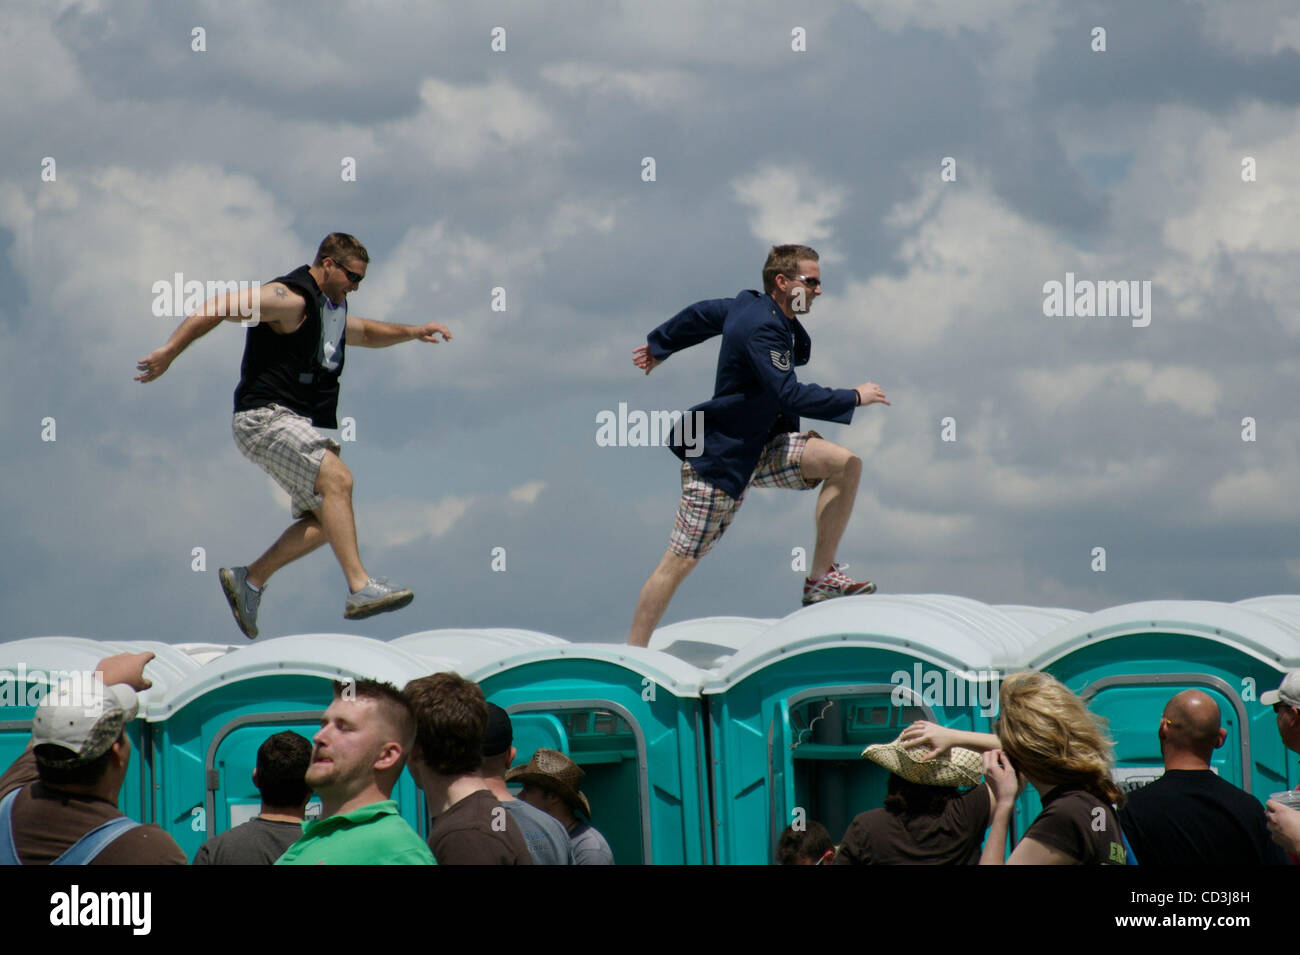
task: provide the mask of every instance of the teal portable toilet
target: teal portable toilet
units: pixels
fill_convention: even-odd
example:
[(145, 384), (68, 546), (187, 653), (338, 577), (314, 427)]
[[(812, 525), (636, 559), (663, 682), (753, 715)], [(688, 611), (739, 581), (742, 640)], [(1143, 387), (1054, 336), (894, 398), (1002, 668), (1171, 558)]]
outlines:
[[(261, 803), (251, 778), (260, 744), (276, 731), (293, 730), (310, 740), (319, 728), (320, 717), (333, 698), (332, 681), (348, 678), (385, 680), (401, 688), (407, 681), (427, 673), (424, 662), (382, 641), (349, 635), (315, 634), (269, 639), (225, 653), (192, 649), (185, 655), (208, 660), (147, 708), (146, 717), (152, 726), (154, 820), (168, 830), (191, 859), (203, 841), (255, 816)], [(413, 780), (404, 772), (393, 793), (403, 817), (422, 834), (427, 833)]]
[(396, 639), (393, 644), (480, 684), (487, 698), (511, 713), (518, 766), (526, 764), (539, 747), (563, 751), (586, 772), (581, 788), (592, 804), (592, 823), (608, 841), (618, 864), (699, 864), (712, 860), (707, 822), (708, 800), (699, 691), (702, 680), (700, 670), (670, 655), (647, 649), (615, 645), (568, 642), (552, 636), (524, 631), (432, 631)]
[[(1270, 597), (1230, 604), (1201, 601), (1153, 601), (1116, 606), (1073, 620), (1043, 636), (1025, 655), (1026, 668), (1049, 671), (1085, 700), (1092, 711), (1107, 720), (1115, 746), (1115, 779), (1123, 790), (1142, 786), (1163, 774), (1157, 729), (1165, 705), (1174, 694), (1189, 688), (1201, 689), (1218, 703), (1228, 740), (1215, 753), (1211, 765), (1221, 777), (1264, 800), (1273, 792), (1294, 787), (1298, 781), (1294, 759), (1289, 759), (1279, 737), (1272, 709), (1258, 704), (1259, 693), (1276, 688), (1286, 671), (1300, 666), (1300, 598)], [(1042, 804), (1031, 786), (1020, 800), (1021, 829), (1036, 816)]]
[(944, 595), (870, 596), (835, 599), (794, 613), (757, 635), (750, 634), (743, 647), (707, 676), (703, 691), (709, 722), (717, 860), (726, 864), (766, 864), (774, 861), (776, 843), (784, 827), (798, 821), (819, 821), (837, 841), (856, 814), (883, 805), (888, 773), (859, 755), (867, 745), (893, 741), (912, 720), (925, 719), (963, 730), (990, 731), (999, 674), (1021, 657), (1035, 635), (1008, 615), (977, 601)]
[[(66, 674), (76, 680), (89, 680), (100, 660), (125, 652), (152, 651), (156, 658), (145, 666), (145, 675), (154, 685), (138, 694), (141, 717), (151, 702), (164, 696), (168, 689), (198, 668), (198, 663), (171, 645), (149, 641), (103, 642), (74, 637), (53, 636), (27, 639), (0, 644), (0, 704), (3, 708), (3, 718), (0, 722), (0, 767), (7, 768), (23, 753), (31, 739), (31, 720), (36, 703), (59, 677)], [(130, 767), (119, 797), (119, 809), (128, 816), (140, 822), (154, 822), (148, 797), (151, 790), (151, 727), (143, 718), (129, 722), (126, 732), (132, 748)]]

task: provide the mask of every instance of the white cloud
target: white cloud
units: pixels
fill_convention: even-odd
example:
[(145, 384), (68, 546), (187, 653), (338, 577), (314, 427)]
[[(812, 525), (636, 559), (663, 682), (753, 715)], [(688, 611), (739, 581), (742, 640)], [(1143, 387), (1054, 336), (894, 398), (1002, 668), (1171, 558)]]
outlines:
[(617, 69), (574, 61), (546, 65), (540, 72), (543, 79), (570, 92), (591, 92), (628, 98), (642, 108), (668, 110), (688, 101), (696, 92), (697, 84), (689, 73), (679, 70), (652, 69), (648, 70)]
[(1016, 381), (1031, 405), (1047, 415), (1066, 407), (1079, 407), (1089, 402), (1093, 393), (1104, 385), (1123, 384), (1138, 389), (1148, 404), (1172, 404), (1189, 414), (1203, 417), (1213, 415), (1222, 396), (1221, 387), (1210, 373), (1186, 366), (1154, 366), (1149, 362), (1128, 360), (1113, 362), (1080, 363), (1066, 368), (1025, 370), (1017, 374)]
[(510, 500), (531, 505), (536, 502), (540, 494), (548, 486), (546, 481), (531, 481), (512, 489), (509, 493)]
[(843, 207), (846, 193), (840, 188), (823, 184), (809, 169), (798, 166), (784, 166), (769, 164), (732, 182), (733, 192), (739, 201), (752, 210), (749, 222), (751, 233), (762, 242), (775, 244), (792, 243), (815, 245), (831, 236), (829, 221), (837, 216)]

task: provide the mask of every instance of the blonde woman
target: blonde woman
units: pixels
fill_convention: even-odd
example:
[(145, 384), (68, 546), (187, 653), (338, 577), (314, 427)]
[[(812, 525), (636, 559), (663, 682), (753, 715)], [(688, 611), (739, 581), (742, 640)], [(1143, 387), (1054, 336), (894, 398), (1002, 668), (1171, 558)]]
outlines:
[[(932, 749), (936, 755), (955, 745), (982, 750), (984, 774), (994, 798), (993, 816), (979, 864), (1125, 864), (1128, 855), (1114, 806), (1123, 802), (1123, 795), (1109, 774), (1114, 754), (1102, 720), (1089, 712), (1082, 700), (1050, 674), (1028, 671), (1007, 676), (1001, 686), (997, 735), (957, 731), (918, 722), (903, 732), (903, 740)], [(1044, 807), (1007, 859), (1004, 847), (1022, 778), (1037, 789)]]

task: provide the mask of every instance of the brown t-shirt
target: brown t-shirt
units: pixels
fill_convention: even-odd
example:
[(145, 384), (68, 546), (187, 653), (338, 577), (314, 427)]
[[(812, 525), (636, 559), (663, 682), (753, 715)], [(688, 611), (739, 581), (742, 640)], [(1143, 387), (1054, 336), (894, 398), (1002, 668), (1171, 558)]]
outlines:
[(1042, 796), (1043, 809), (1026, 832), (1025, 837), (1062, 852), (1084, 865), (1125, 865), (1127, 858), (1119, 822), (1112, 807), (1087, 791), (1059, 786)]
[(532, 865), (533, 861), (521, 830), (513, 817), (488, 790), (479, 790), (460, 800), (435, 819), (431, 828), (428, 843), (439, 865)]
[[(40, 783), (34, 754), (29, 749), (0, 778), (0, 799), (22, 786), (12, 811), (14, 845), (22, 862), (29, 865), (49, 865), (85, 834), (106, 822), (124, 815), (114, 803), (100, 797), (62, 792)], [(118, 836), (92, 860), (91, 865), (187, 865), (188, 859), (174, 839), (157, 825), (140, 825)]]
[(834, 860), (835, 865), (973, 865), (979, 862), (981, 846), (990, 818), (990, 798), (986, 785), (980, 785), (949, 800), (939, 814), (906, 817), (881, 808), (862, 813), (853, 820), (845, 834)]

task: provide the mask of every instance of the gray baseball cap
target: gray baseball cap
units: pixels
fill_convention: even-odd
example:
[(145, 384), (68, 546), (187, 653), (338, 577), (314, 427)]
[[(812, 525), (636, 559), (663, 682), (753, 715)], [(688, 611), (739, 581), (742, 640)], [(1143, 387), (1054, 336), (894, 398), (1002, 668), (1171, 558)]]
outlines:
[(51, 767), (71, 768), (91, 762), (106, 753), (119, 738), (126, 724), (138, 715), (138, 701), (135, 691), (125, 683), (106, 687), (97, 681), (88, 681), (83, 685), (66, 680), (51, 688), (36, 708), (32, 724), (33, 746), (52, 745), (66, 750), (67, 757), (37, 756), (38, 763)]
[(1280, 701), (1292, 706), (1300, 707), (1300, 670), (1288, 672), (1277, 690), (1262, 693), (1259, 699), (1264, 706), (1271, 706)]

